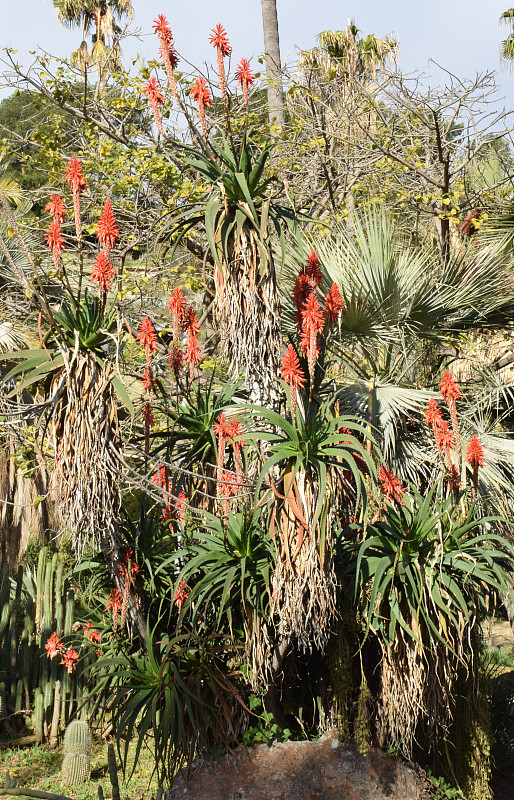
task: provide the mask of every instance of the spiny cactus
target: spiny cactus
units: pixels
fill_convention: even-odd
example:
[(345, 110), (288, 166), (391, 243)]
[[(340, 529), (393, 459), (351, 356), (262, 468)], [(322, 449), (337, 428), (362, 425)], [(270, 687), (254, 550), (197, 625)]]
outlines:
[(64, 785), (74, 786), (86, 783), (90, 777), (91, 767), (89, 755), (81, 753), (67, 753), (64, 757), (62, 767), (62, 780)]
[(67, 754), (81, 754), (88, 755), (91, 747), (91, 737), (88, 724), (84, 721), (74, 720), (66, 728), (64, 739), (64, 752)]
[(91, 768), (89, 754), (91, 746), (91, 737), (88, 724), (84, 721), (74, 720), (66, 728), (64, 739), (64, 750), (65, 754), (62, 766), (62, 778), (64, 784), (73, 786), (85, 783), (89, 780)]

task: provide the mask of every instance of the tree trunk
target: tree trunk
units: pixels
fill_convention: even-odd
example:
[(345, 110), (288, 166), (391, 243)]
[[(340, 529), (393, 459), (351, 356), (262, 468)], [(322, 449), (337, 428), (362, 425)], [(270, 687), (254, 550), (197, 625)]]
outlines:
[(270, 123), (274, 123), (283, 127), (285, 123), (284, 102), (280, 53), (276, 0), (261, 0), (265, 54), (269, 85), (268, 90), (268, 111)]

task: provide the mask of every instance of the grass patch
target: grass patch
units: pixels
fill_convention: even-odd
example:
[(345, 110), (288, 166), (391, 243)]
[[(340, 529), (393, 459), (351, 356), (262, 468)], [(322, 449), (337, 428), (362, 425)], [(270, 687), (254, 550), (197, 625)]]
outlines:
[[(107, 742), (95, 742), (92, 747), (91, 760), (91, 780), (83, 786), (70, 787), (63, 786), (61, 782), (61, 768), (63, 757), (62, 745), (54, 751), (43, 745), (21, 748), (4, 749), (0, 750), (0, 787), (7, 773), (16, 780), (17, 786), (66, 795), (77, 800), (98, 800), (97, 786), (101, 785), (106, 799), (112, 797), (112, 789), (109, 779), (107, 757)], [(154, 766), (153, 756), (149, 748), (143, 748), (140, 754), (138, 766), (129, 782), (124, 776), (120, 765), (118, 771), (118, 777), (121, 797), (136, 800), (149, 800), (154, 797), (157, 789), (156, 776), (151, 777)], [(129, 746), (128, 774), (130, 774), (136, 744)]]

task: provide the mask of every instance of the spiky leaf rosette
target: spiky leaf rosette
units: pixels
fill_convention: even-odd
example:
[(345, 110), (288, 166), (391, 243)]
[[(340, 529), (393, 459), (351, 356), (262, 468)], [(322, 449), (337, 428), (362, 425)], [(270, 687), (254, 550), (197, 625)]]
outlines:
[[(315, 647), (323, 650), (327, 642), (336, 607), (336, 581), (333, 558), (334, 540), (337, 518), (364, 498), (364, 473), (374, 474), (374, 464), (360, 440), (366, 436), (365, 428), (353, 417), (332, 417), (327, 403), (317, 409), (309, 408), (305, 418), (297, 411), (295, 425), (269, 409), (260, 408), (257, 413), (273, 426), (273, 432), (259, 432), (245, 435), (246, 440), (262, 440), (267, 442), (269, 457), (261, 470), (256, 490), (257, 496), (264, 481), (271, 485), (269, 529), (276, 548), (276, 565), (272, 580), (272, 611), (279, 618), (279, 635), (295, 639), (302, 650), (309, 651)], [(281, 477), (277, 481), (277, 468)]]
[(193, 224), (202, 222), (205, 226), (208, 243), (214, 262), (214, 277), (216, 289), (215, 315), (221, 338), (222, 350), (233, 376), (243, 373), (252, 403), (278, 409), (281, 394), (277, 379), (283, 350), (281, 342), (280, 317), (271, 231), (278, 233), (280, 244), (285, 251), (285, 229), (294, 227), (296, 219), (293, 212), (277, 203), (269, 189), (272, 179), (263, 177), (271, 150), (267, 146), (255, 158), (246, 136), (235, 149), (225, 139), (221, 145), (210, 142), (213, 156), (199, 153), (184, 159), (213, 186), (213, 191), (206, 203), (199, 204), (176, 216), (176, 248)]

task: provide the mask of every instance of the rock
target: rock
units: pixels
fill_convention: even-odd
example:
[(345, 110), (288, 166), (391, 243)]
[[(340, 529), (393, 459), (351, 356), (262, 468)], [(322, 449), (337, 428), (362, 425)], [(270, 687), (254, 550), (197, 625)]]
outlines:
[(404, 800), (426, 800), (432, 795), (427, 786), (429, 782), (420, 770), (388, 756), (381, 751), (371, 748), (367, 756), (361, 755), (355, 743), (340, 743), (337, 731), (328, 731), (317, 741), (294, 741), (257, 746), (246, 750), (240, 749), (216, 762), (204, 761), (190, 769), (189, 776), (185, 769), (178, 773), (169, 796), (175, 800), (322, 800)]

